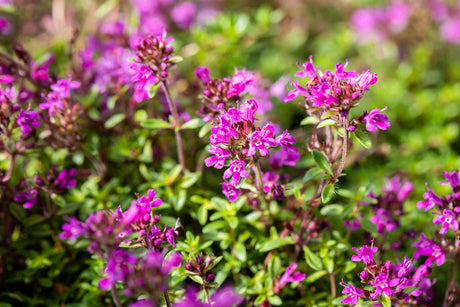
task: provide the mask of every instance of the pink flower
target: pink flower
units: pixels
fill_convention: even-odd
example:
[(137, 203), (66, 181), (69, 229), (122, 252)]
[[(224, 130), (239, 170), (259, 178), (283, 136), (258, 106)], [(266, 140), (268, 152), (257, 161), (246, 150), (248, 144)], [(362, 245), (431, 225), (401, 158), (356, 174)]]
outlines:
[(388, 122), (388, 117), (384, 114), (380, 114), (388, 108), (386, 107), (381, 110), (377, 108), (374, 109), (364, 116), (364, 120), (366, 123), (366, 129), (369, 131), (375, 131), (378, 129), (385, 130), (392, 125)]
[[(458, 221), (457, 220), (457, 216), (452, 210), (444, 209), (442, 214), (439, 215), (433, 219), (433, 223), (436, 224), (442, 224), (442, 227), (439, 233), (442, 234), (446, 234), (449, 228), (450, 225), (454, 231), (457, 231), (459, 227)], [(459, 210), (460, 212), (460, 208), (458, 208)], [(433, 213), (436, 214), (438, 213)]]
[(362, 289), (357, 288), (352, 285), (352, 283), (348, 284), (347, 284), (342, 281), (340, 284), (344, 287), (343, 291), (341, 292), (344, 294), (348, 294), (348, 296), (339, 303), (344, 304), (346, 304), (355, 305), (359, 303), (359, 297), (365, 297)]
[(244, 179), (250, 176), (246, 169), (246, 165), (244, 161), (238, 160), (236, 160), (232, 162), (231, 161), (230, 168), (225, 171), (223, 177), (225, 179), (231, 177), (230, 184), (234, 185), (235, 186), (239, 184), (242, 177)]
[(376, 263), (375, 262), (373, 255), (377, 253), (378, 248), (373, 246), (369, 247), (365, 245), (361, 248), (356, 249), (355, 247), (351, 248), (359, 255), (353, 255), (351, 259), (353, 261), (362, 261), (367, 265), (372, 264)]
[(208, 151), (215, 155), (205, 159), (205, 164), (208, 168), (209, 167), (214, 165), (215, 168), (220, 169), (225, 165), (225, 162), (226, 158), (230, 158), (232, 155), (230, 151), (230, 150), (219, 147), (221, 146), (217, 146), (215, 147), (211, 147)]
[(285, 273), (281, 276), (280, 281), (279, 287), (282, 288), (289, 282), (299, 282), (305, 279), (306, 275), (299, 272), (294, 272), (298, 265), (296, 264), (291, 265), (293, 266), (288, 266), (286, 269)]

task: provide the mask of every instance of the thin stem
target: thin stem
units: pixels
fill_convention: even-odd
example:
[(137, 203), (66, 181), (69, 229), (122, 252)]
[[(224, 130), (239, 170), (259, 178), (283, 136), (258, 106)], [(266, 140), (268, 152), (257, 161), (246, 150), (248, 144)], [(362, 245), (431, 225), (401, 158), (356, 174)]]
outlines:
[(114, 302), (116, 306), (117, 307), (122, 307), (122, 304), (119, 297), (117, 292), (116, 289), (115, 285), (113, 285), (111, 289), (111, 291)]
[(206, 300), (210, 305), (211, 303), (209, 292), (207, 287), (205, 286), (203, 286), (204, 292), (205, 292)]
[(172, 305), (170, 301), (169, 296), (166, 290), (165, 292), (164, 290), (163, 294), (165, 299), (166, 305), (168, 307), (172, 307)]
[(177, 110), (171, 95), (167, 84), (166, 81), (160, 81), (161, 86), (164, 93), (165, 93), (166, 99), (167, 100), (170, 111), (174, 119), (174, 129), (176, 141), (178, 158), (179, 158), (179, 162), (182, 167), (182, 172), (186, 169), (181, 134), (179, 128), (179, 118)]
[(334, 272), (330, 274), (330, 281), (331, 291), (331, 295), (333, 299), (336, 297), (336, 288), (335, 275), (336, 273)]
[(449, 278), (444, 298), (443, 307), (447, 307), (450, 305), (449, 300), (449, 295), (452, 288), (450, 287), (454, 285), (454, 284), (457, 267), (457, 257), (456, 257), (451, 261), (450, 265)]
[(345, 166), (348, 150), (349, 137), (348, 132), (348, 114), (345, 116), (341, 116), (342, 123), (343, 129), (343, 140), (342, 153), (342, 157), (338, 168), (334, 176), (334, 181), (337, 179), (343, 170)]

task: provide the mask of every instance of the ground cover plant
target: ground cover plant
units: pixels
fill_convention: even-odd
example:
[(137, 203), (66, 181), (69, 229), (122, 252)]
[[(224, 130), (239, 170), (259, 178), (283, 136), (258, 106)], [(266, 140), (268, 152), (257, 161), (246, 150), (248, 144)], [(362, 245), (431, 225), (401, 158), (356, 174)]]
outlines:
[(459, 126), (460, 114), (460, 2), (444, 0), (338, 1), (176, 1), (168, 0), (50, 1), (6, 0), (0, 2), (0, 226), (0, 306), (350, 306), (460, 306), (459, 284), (460, 216)]

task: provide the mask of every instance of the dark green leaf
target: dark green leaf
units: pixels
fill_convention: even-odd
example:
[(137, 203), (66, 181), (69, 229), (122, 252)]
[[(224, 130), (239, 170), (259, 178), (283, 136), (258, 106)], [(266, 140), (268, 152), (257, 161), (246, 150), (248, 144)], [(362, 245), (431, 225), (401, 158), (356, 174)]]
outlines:
[(306, 172), (306, 173), (303, 178), (303, 182), (305, 183), (318, 176), (322, 174), (323, 171), (320, 168), (314, 167), (310, 169)]
[(207, 122), (209, 123), (204, 124), (201, 128), (198, 134), (199, 138), (203, 138), (205, 136), (210, 133), (212, 124), (212, 122)]
[(9, 207), (10, 208), (10, 212), (17, 218), (19, 222), (24, 223), (24, 221), (26, 217), (26, 213), (24, 208), (20, 205), (15, 203), (11, 203)]
[(217, 230), (219, 230), (226, 226), (227, 224), (225, 221), (221, 220), (213, 222), (212, 222), (203, 227), (202, 231), (205, 233), (211, 232)]

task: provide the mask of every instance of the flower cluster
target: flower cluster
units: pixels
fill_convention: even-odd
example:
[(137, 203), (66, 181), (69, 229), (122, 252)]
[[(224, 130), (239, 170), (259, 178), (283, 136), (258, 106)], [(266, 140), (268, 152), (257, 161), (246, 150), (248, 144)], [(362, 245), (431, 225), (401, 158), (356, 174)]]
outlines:
[[(389, 261), (379, 264), (376, 263), (374, 256), (377, 252), (377, 247), (365, 245), (359, 249), (353, 248), (357, 255), (353, 255), (351, 261), (363, 261), (366, 267), (359, 275), (362, 284), (367, 285), (366, 287), (357, 288), (351, 283), (347, 284), (342, 281), (341, 284), (344, 288), (342, 293), (348, 295), (340, 303), (354, 305), (359, 304), (359, 298), (377, 300), (383, 300), (383, 296), (388, 296), (393, 304), (402, 303), (416, 304), (430, 300), (432, 296), (431, 286), (433, 282), (427, 277), (431, 272), (430, 267), (424, 264), (420, 265), (417, 269), (409, 258), (405, 257), (398, 263), (392, 263)], [(410, 288), (408, 292), (404, 290)]]
[(452, 229), (456, 235), (456, 247), (460, 246), (459, 222), (460, 214), (460, 172), (453, 171), (451, 172), (444, 172), (445, 181), (438, 182), (441, 184), (449, 184), (451, 187), (453, 192), (443, 197), (437, 195), (430, 189), (423, 194), (424, 201), (420, 201), (416, 204), (418, 209), (424, 209), (425, 211), (431, 210), (437, 216), (433, 219), (433, 223), (441, 226), (439, 233), (444, 235), (448, 233), (449, 229)]
[[(385, 232), (392, 232), (399, 227), (399, 220), (403, 212), (403, 206), (404, 202), (413, 189), (413, 185), (409, 182), (401, 183), (399, 175), (392, 178), (393, 179), (388, 180), (386, 185), (382, 190), (382, 194), (376, 197), (372, 191), (368, 196), (369, 199), (374, 199), (373, 209), (374, 215), (371, 220), (377, 227), (378, 233), (382, 234)], [(371, 205), (368, 203), (363, 201), (362, 205)]]
[(366, 123), (366, 129), (371, 132), (378, 129), (386, 130), (390, 125), (386, 114), (380, 114), (387, 109), (385, 108), (381, 110), (377, 108), (367, 114), (367, 112), (348, 123), (348, 118), (349, 110), (359, 104), (359, 100), (363, 97), (365, 92), (369, 90), (369, 86), (377, 83), (377, 75), (372, 73), (368, 70), (359, 74), (354, 71), (345, 71), (349, 61), (344, 65), (338, 62), (335, 72), (327, 70), (323, 72), (318, 68), (314, 67), (311, 55), (310, 60), (301, 65), (297, 63), (300, 69), (294, 76), (302, 78), (310, 78), (304, 85), (300, 84), (299, 80), (291, 81), (292, 88), (283, 102), (288, 102), (298, 97), (303, 97), (305, 102), (305, 107), (309, 115), (313, 115), (314, 112), (320, 111), (322, 117), (327, 112), (329, 112), (326, 118), (340, 122), (340, 119), (346, 118), (347, 122), (345, 126), (347, 130), (352, 132), (356, 130), (356, 125), (362, 123)]
[(295, 272), (295, 269), (296, 271), (298, 265), (295, 263), (292, 265), (287, 267), (285, 272), (281, 277), (278, 282), (275, 286), (275, 293), (277, 293), (283, 288), (287, 285), (288, 282), (300, 282), (304, 280), (307, 274), (303, 274), (299, 272)]
[(150, 250), (141, 256), (137, 256), (128, 252), (124, 249), (117, 249), (111, 256), (104, 270), (105, 276), (99, 282), (99, 287), (103, 290), (109, 290), (113, 287), (115, 283), (120, 282), (124, 284), (124, 294), (128, 296), (137, 296), (148, 293), (149, 299), (144, 299), (144, 304), (150, 304), (150, 306), (158, 306), (158, 302), (161, 297), (163, 292), (167, 290), (168, 286), (168, 277), (171, 271), (182, 263), (182, 259), (179, 253), (172, 253), (166, 259), (160, 251)]
[[(298, 150), (294, 147), (295, 139), (289, 134), (287, 130), (277, 137), (274, 134), (274, 126), (268, 123), (260, 127), (256, 127), (256, 120), (254, 116), (259, 106), (255, 100), (251, 99), (238, 104), (236, 108), (230, 108), (227, 110), (223, 110), (214, 122), (211, 129), (210, 144), (213, 146), (208, 150), (213, 156), (207, 158), (205, 161), (206, 166), (218, 168), (228, 167), (225, 171), (223, 177), (225, 181), (223, 185), (224, 194), (226, 194), (230, 201), (236, 200), (239, 192), (236, 186), (240, 184), (242, 180), (249, 177), (249, 173), (248, 169), (252, 166), (259, 167), (257, 164), (260, 157), (268, 156), (271, 149), (280, 147), (285, 151), (289, 151), (297, 153)], [(280, 192), (278, 190), (277, 195), (279, 196)], [(269, 185), (267, 190), (270, 190)]]
[[(179, 266), (182, 260), (180, 254), (174, 253), (165, 259), (164, 256), (168, 249), (165, 245), (170, 243), (174, 248), (177, 238), (179, 225), (170, 228), (166, 225), (162, 231), (158, 226), (161, 217), (153, 214), (152, 209), (161, 205), (163, 200), (157, 198), (154, 190), (148, 190), (147, 194), (134, 200), (128, 210), (123, 211), (119, 207), (115, 212), (109, 213), (102, 211), (93, 212), (84, 223), (72, 217), (62, 227), (63, 231), (58, 238), (73, 241), (81, 236), (90, 240), (88, 251), (99, 256), (107, 262), (104, 270), (105, 276), (100, 280), (99, 285), (101, 289), (108, 290), (117, 282), (122, 282), (125, 286), (125, 294), (129, 296), (144, 294), (148, 294), (150, 298), (143, 303), (148, 303), (152, 306), (157, 306), (157, 300), (161, 297), (161, 293), (167, 289), (166, 279), (172, 268)], [(147, 252), (142, 256), (130, 253), (119, 246), (123, 243), (136, 247), (143, 247)]]

